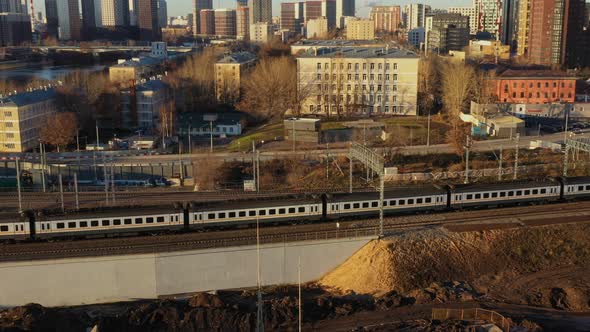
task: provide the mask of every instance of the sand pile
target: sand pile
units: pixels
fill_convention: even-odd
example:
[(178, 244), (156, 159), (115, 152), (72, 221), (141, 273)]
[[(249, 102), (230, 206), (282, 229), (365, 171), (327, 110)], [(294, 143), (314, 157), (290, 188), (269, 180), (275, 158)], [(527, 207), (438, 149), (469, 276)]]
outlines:
[(319, 280), (319, 284), (330, 289), (344, 292), (353, 291), (359, 294), (381, 295), (393, 290), (406, 293), (416, 289), (427, 287), (434, 282), (455, 281), (467, 281), (487, 290), (486, 285), (478, 281), (485, 279), (498, 287), (504, 276), (517, 276), (541, 270), (577, 266), (589, 266), (590, 260), (590, 225), (568, 225), (537, 228), (475, 232), (453, 233), (440, 229), (401, 233), (382, 240), (374, 240), (356, 253), (339, 267)]

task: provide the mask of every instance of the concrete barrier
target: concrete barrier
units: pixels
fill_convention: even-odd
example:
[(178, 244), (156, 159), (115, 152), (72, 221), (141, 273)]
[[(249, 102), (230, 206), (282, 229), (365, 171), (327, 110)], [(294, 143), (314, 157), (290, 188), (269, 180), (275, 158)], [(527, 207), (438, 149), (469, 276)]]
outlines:
[[(120, 256), (0, 263), (0, 306), (15, 306), (33, 302), (48, 306), (63, 306), (147, 299), (203, 291), (251, 287), (257, 286), (257, 252), (255, 246), (238, 247)], [(336, 267), (371, 240), (373, 236), (363, 238), (328, 240), (263, 245), (260, 252), (261, 266), (261, 280), (263, 285), (296, 283), (298, 278), (298, 262), (301, 258), (301, 277), (304, 282), (316, 280)]]

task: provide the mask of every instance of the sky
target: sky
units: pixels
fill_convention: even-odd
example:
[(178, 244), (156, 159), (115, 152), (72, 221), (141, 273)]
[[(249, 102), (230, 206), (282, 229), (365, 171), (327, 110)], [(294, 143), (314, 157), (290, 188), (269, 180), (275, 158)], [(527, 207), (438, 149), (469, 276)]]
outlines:
[[(183, 16), (191, 12), (192, 12), (193, 0), (167, 0), (168, 16)], [(404, 5), (410, 3), (416, 3), (416, 1), (406, 0), (393, 1), (391, 0), (356, 0), (356, 5), (359, 10), (359, 16), (367, 15), (368, 11), (366, 8), (370, 5)], [(428, 4), (435, 8), (444, 8), (452, 6), (468, 6), (473, 2), (470, 0), (421, 0), (420, 3)], [(213, 0), (213, 4), (214, 8), (235, 8), (236, 0)], [(44, 0), (34, 0), (35, 9), (36, 13), (40, 11), (44, 12)], [(273, 15), (278, 17), (280, 9), (280, 0), (273, 0)]]

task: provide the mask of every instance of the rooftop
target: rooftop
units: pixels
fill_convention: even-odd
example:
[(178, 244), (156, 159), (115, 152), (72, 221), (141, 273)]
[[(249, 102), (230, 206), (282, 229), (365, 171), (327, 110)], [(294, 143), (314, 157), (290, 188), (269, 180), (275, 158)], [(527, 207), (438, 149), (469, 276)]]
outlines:
[(150, 66), (154, 66), (160, 64), (162, 60), (160, 59), (155, 58), (147, 56), (148, 57), (133, 58), (128, 60), (122, 61), (119, 63), (113, 66), (114, 67), (133, 67)]
[(56, 92), (54, 88), (49, 88), (45, 89), (41, 89), (30, 91), (23, 92), (7, 96), (1, 97), (0, 100), (0, 107), (19, 107), (27, 105), (46, 101), (55, 98)]
[(168, 86), (164, 83), (164, 82), (158, 79), (154, 80), (149, 80), (144, 83), (141, 84), (136, 86), (136, 91), (152, 91), (164, 89)]
[(333, 39), (328, 40), (301, 40), (291, 46), (297, 47), (306, 46), (316, 46), (320, 47), (333, 46), (344, 46), (367, 45), (376, 45), (374, 46), (387, 45), (383, 42), (378, 40), (353, 40)]
[(570, 75), (566, 72), (553, 70), (529, 70), (531, 69), (521, 70), (509, 69), (498, 75), (499, 78), (516, 79), (521, 79), (544, 78), (554, 78), (575, 79), (575, 76)]
[(310, 49), (298, 55), (297, 58), (331, 58), (336, 56), (340, 56), (343, 58), (413, 58), (418, 59), (418, 56), (414, 52), (397, 48), (389, 47), (331, 47), (333, 48)]
[(256, 55), (252, 53), (248, 52), (237, 52), (225, 56), (216, 63), (228, 64), (232, 63), (233, 64), (244, 63), (256, 60)]
[(209, 122), (205, 118), (206, 115), (210, 115), (215, 114), (218, 119), (212, 122), (216, 125), (235, 125), (241, 122), (245, 118), (245, 114), (239, 112), (231, 111), (226, 112), (220, 112), (198, 113), (180, 113), (178, 116), (178, 120), (179, 126), (185, 128), (189, 126), (189, 125), (193, 128), (209, 128)]

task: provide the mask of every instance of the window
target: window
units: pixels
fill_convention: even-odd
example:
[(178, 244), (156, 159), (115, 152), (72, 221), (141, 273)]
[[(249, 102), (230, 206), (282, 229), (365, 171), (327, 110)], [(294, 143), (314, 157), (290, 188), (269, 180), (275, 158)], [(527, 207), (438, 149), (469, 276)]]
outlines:
[(539, 194), (538, 193), (538, 189), (534, 189), (533, 191), (532, 189), (532, 194), (535, 195)]
[[(113, 225), (118, 226), (122, 225), (121, 224), (121, 219), (114, 219), (113, 221)], [(158, 217), (158, 221), (161, 218), (162, 218), (162, 222), (164, 218), (163, 217)]]
[(81, 221), (79, 224), (80, 228), (84, 228), (88, 227), (88, 222), (86, 221)]
[(250, 210), (249, 212), (248, 210), (248, 215), (251, 216), (256, 216), (256, 211), (254, 210)]
[(389, 200), (390, 206), (395, 206), (397, 202), (396, 200), (391, 200), (390, 202)]
[(266, 214), (266, 210), (259, 210), (259, 215), (261, 216), (265, 216)]
[(466, 196), (466, 200), (470, 200), (473, 199), (473, 195), (471, 194), (467, 194)]
[[(321, 80), (322, 78), (322, 76), (319, 72), (317, 75), (317, 80)], [(321, 85), (320, 86), (321, 88)]]
[(299, 213), (304, 213), (305, 211), (305, 207), (299, 207), (298, 210)]
[(235, 218), (236, 216), (236, 212), (229, 212), (229, 218)]
[(12, 112), (10, 111), (5, 111), (4, 113), (5, 117), (11, 117), (12, 116)]
[(286, 209), (284, 208), (280, 208), (278, 212), (280, 214), (286, 214)]
[(526, 196), (530, 195), (530, 190), (525, 190), (524, 193), (525, 197)]
[(347, 210), (351, 208), (351, 204), (347, 203), (343, 205), (343, 209)]
[(289, 208), (288, 211), (289, 215), (290, 214), (296, 213), (296, 209), (294, 208)]
[(500, 197), (506, 197), (506, 192), (500, 192)]
[(143, 223), (143, 219), (141, 218), (135, 218), (135, 224), (141, 224)]
[(379, 207), (379, 202), (373, 202), (372, 201), (371, 206), (375, 208), (378, 207)]
[(76, 222), (68, 222), (68, 228), (76, 228)]
[(91, 222), (91, 227), (97, 227), (99, 226), (99, 222), (98, 220), (94, 220), (92, 221)]
[(214, 213), (209, 213), (208, 215), (208, 219), (215, 219), (216, 218)]
[(518, 190), (516, 193), (516, 196), (522, 196), (522, 190)]
[(372, 63), (370, 65), (370, 69), (372, 70), (376, 67), (374, 65), (376, 64)]
[(154, 221), (153, 217), (147, 217), (146, 219), (146, 223), (153, 223)]
[(481, 194), (475, 194), (475, 199), (481, 199)]
[(224, 212), (220, 212), (222, 213), (218, 213), (218, 217), (221, 219), (226, 218), (226, 213)]
[(4, 225), (2, 226), (0, 226), (0, 232), (8, 232), (8, 226)]
[(65, 227), (64, 223), (57, 223), (57, 228), (60, 229), (64, 229)]
[(317, 69), (321, 69), (322, 68), (321, 63), (317, 63)]
[(395, 82), (398, 78), (398, 75), (396, 74), (393, 75), (393, 79)]
[(423, 199), (422, 198), (418, 198), (417, 200), (416, 198), (416, 203), (418, 204), (422, 204), (423, 203)]
[(399, 205), (405, 205), (405, 200), (401, 199), (399, 201)]
[(584, 186), (578, 186), (578, 191), (583, 191), (584, 190)]
[(497, 192), (493, 192), (492, 194), (491, 192), (491, 197), (493, 198), (497, 198), (498, 197), (498, 193)]
[(238, 214), (239, 217), (246, 217), (246, 211), (239, 211)]
[(276, 209), (269, 209), (269, 215), (275, 215), (276, 213)]
[(360, 203), (354, 203), (353, 206), (354, 209), (359, 209), (360, 207)]
[(369, 203), (367, 202), (363, 202), (362, 205), (363, 208), (368, 208), (369, 207)]
[(425, 203), (431, 203), (432, 202), (432, 198), (428, 197), (426, 198), (425, 199)]
[(102, 226), (110, 226), (110, 221), (108, 220), (102, 220)]
[(490, 197), (490, 194), (488, 193), (484, 193), (483, 196), (484, 199), (486, 199)]
[(508, 197), (513, 197), (514, 195), (514, 191), (509, 191), (508, 193)]
[(132, 219), (128, 218), (126, 218), (125, 220), (124, 218), (124, 223), (125, 225), (129, 225), (132, 224)]

